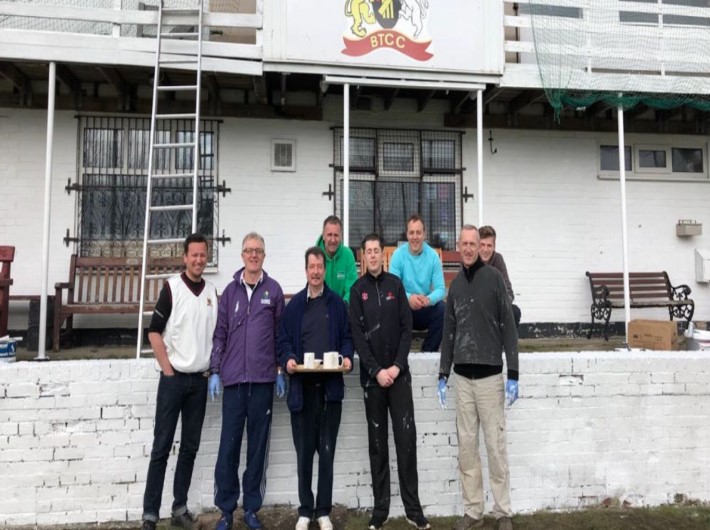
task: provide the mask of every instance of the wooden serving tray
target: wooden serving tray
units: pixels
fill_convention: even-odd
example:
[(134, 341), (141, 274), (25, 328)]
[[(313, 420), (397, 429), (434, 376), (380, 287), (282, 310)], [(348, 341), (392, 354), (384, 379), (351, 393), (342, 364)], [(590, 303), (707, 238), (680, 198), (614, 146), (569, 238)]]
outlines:
[(306, 368), (303, 364), (298, 364), (295, 369), (296, 373), (343, 373), (347, 370), (342, 366), (338, 368), (330, 369), (323, 368), (322, 364), (315, 368)]

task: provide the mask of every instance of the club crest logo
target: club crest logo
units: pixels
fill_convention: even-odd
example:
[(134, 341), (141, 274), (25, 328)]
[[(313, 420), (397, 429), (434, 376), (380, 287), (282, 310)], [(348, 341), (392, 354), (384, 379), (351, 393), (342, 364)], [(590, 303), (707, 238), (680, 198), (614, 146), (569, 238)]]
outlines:
[(386, 301), (391, 301), (395, 299), (393, 292), (389, 291), (386, 296)]
[(427, 49), (432, 41), (421, 36), (426, 34), (426, 22), (429, 0), (346, 0), (344, 12), (349, 25), (343, 37), (345, 47), (341, 53), (350, 56), (362, 56), (380, 49), (391, 49), (419, 61), (426, 61), (434, 57)]
[(363, 292), (362, 295), (362, 299), (363, 301), (367, 301), (368, 299), (368, 294), (365, 292)]

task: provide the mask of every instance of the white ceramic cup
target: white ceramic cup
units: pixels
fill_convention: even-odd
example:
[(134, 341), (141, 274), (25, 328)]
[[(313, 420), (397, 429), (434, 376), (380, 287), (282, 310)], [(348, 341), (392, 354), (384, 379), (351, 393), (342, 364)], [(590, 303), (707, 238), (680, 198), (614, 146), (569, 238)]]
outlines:
[(313, 369), (315, 366), (315, 353), (311, 352), (306, 352), (308, 353), (304, 353), (304, 368), (309, 369)]
[(314, 362), (314, 368), (319, 369), (317, 368), (321, 368), (323, 361), (322, 359), (315, 359)]
[(341, 368), (343, 364), (343, 356), (336, 351), (329, 352), (325, 352), (323, 355), (323, 367), (326, 369), (334, 369)]

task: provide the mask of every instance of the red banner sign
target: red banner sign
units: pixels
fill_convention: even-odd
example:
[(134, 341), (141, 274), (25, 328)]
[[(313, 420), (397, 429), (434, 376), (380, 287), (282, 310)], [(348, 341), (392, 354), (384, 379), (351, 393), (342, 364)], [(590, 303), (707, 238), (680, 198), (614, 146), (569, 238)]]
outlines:
[(342, 53), (349, 56), (362, 56), (378, 49), (387, 48), (392, 49), (419, 61), (426, 61), (434, 56), (426, 50), (432, 41), (421, 42), (415, 41), (407, 36), (393, 30), (379, 30), (361, 39), (353, 40), (343, 37), (345, 48)]

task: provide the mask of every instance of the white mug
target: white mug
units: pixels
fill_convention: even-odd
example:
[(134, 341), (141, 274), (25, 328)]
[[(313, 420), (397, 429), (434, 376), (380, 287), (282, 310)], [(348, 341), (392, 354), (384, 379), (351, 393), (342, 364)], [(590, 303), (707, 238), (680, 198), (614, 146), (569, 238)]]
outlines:
[(311, 352), (306, 352), (308, 353), (304, 353), (304, 368), (309, 369), (313, 369), (315, 366), (315, 353)]
[(341, 368), (343, 364), (343, 356), (336, 351), (332, 351), (323, 353), (323, 367), (326, 369), (334, 369)]

